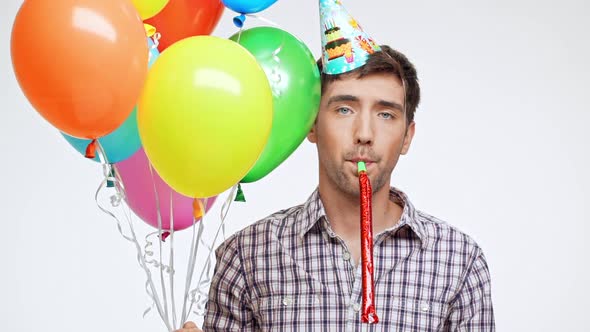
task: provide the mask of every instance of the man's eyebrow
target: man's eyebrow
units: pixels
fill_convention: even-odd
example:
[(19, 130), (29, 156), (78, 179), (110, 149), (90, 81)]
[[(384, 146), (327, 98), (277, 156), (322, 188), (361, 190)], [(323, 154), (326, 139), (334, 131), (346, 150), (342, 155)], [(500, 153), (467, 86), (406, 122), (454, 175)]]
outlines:
[(352, 95), (335, 95), (337, 96), (332, 96), (328, 101), (328, 105), (335, 102), (347, 101), (350, 102), (358, 102), (361, 100), (357, 97)]
[(404, 110), (403, 106), (395, 102), (388, 101), (384, 100), (380, 100), (377, 104), (384, 107), (389, 108), (396, 109), (402, 112), (404, 112)]

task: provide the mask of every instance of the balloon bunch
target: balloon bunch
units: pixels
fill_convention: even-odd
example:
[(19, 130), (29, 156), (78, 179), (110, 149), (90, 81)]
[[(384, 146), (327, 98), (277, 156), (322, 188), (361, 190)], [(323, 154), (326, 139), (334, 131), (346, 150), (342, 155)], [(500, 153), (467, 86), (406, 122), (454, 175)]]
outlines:
[[(132, 164), (143, 177), (129, 176), (127, 171), (119, 174), (128, 189), (126, 198), (137, 215), (146, 217), (141, 219), (151, 226), (155, 224), (154, 210), (153, 195), (141, 195), (135, 188), (154, 181), (147, 175), (152, 163), (140, 157), (143, 151), (137, 123), (138, 103), (151, 66), (155, 63), (159, 55), (159, 37), (161, 33), (146, 28), (142, 19), (155, 18), (164, 13), (163, 9), (178, 2), (174, 0), (62, 0), (58, 1), (38, 0), (27, 0), (22, 5), (15, 19), (12, 32), (11, 51), (13, 66), (20, 87), (31, 104), (38, 113), (60, 131), (68, 142), (85, 156), (100, 163), (95, 146), (102, 145), (107, 163), (126, 169), (126, 164)], [(193, 9), (212, 22), (206, 27), (186, 19), (185, 25), (197, 28), (197, 34), (210, 34), (220, 17), (223, 7), (219, 0), (200, 1), (204, 7)], [(192, 219), (193, 197), (186, 197), (175, 204), (177, 211), (191, 210), (183, 219)], [(177, 223), (176, 230), (182, 229), (181, 223)]]
[[(111, 203), (116, 207), (122, 200), (145, 223), (156, 229), (160, 245), (170, 233), (193, 227), (193, 239), (189, 267), (191, 277), (196, 247), (202, 235), (194, 227), (210, 208), (218, 195), (231, 188), (231, 196), (241, 183), (255, 182), (265, 177), (287, 159), (302, 142), (314, 122), (320, 99), (320, 75), (311, 52), (303, 42), (288, 32), (276, 27), (259, 27), (243, 30), (244, 16), (263, 11), (277, 0), (26, 0), (16, 16), (12, 32), (11, 52), (15, 74), (21, 89), (35, 110), (61, 133), (67, 142), (84, 157), (103, 164), (105, 183), (118, 190)], [(210, 36), (226, 8), (237, 11), (240, 31), (228, 38)], [(159, 302), (148, 268), (150, 260), (146, 258), (147, 249), (138, 258), (148, 277), (148, 290), (169, 330), (177, 324), (169, 321), (166, 307)], [(131, 235), (123, 235), (141, 250), (132, 228)], [(174, 274), (172, 265), (164, 265), (161, 259), (156, 266)], [(185, 301), (190, 287), (187, 282)], [(183, 310), (182, 320), (188, 316)]]

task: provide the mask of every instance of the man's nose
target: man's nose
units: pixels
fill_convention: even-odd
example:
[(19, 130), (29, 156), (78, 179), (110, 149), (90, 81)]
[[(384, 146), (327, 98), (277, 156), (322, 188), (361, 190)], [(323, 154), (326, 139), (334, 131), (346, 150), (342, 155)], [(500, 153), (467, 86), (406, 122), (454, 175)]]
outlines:
[(373, 124), (370, 117), (370, 114), (366, 114), (369, 112), (361, 112), (355, 119), (354, 139), (356, 144), (365, 145), (372, 145), (374, 138), (374, 131)]

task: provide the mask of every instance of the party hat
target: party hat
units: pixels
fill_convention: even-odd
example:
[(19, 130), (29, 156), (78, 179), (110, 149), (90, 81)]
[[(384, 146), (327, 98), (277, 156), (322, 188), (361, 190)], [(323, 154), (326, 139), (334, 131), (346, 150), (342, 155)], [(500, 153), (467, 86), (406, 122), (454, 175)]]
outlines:
[(320, 8), (320, 13), (322, 48), (322, 60), (324, 73), (333, 75), (345, 73), (351, 71), (364, 65), (370, 54), (380, 51), (380, 47), (365, 33), (359, 24), (346, 10), (342, 4), (342, 0), (319, 0)]

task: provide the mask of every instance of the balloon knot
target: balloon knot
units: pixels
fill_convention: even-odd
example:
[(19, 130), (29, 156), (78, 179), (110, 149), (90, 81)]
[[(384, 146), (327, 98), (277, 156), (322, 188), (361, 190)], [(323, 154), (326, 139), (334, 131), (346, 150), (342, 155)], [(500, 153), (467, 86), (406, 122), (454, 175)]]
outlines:
[(169, 237), (171, 233), (168, 231), (164, 232), (163, 232), (161, 236), (161, 241), (164, 242), (165, 242), (165, 240)]
[(97, 141), (96, 139), (93, 139), (89, 144), (86, 149), (85, 157), (90, 159), (94, 159), (96, 157)]
[(235, 200), (233, 201), (240, 202), (246, 202), (245, 196), (243, 191), (241, 187), (241, 185), (239, 182)]
[(246, 16), (243, 14), (236, 16), (233, 18), (233, 22), (236, 27), (241, 29), (243, 27), (246, 20)]
[(156, 28), (150, 24), (144, 23), (144, 27), (146, 34), (146, 36), (151, 38), (156, 32)]
[(201, 219), (203, 217), (204, 213), (204, 209), (203, 204), (200, 199), (195, 198), (193, 201), (193, 216), (195, 220)]
[(115, 187), (115, 182), (111, 179), (116, 178), (115, 168), (111, 168), (111, 169), (108, 176), (107, 181), (107, 188), (111, 188)]

